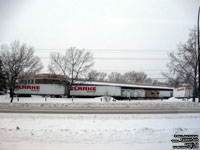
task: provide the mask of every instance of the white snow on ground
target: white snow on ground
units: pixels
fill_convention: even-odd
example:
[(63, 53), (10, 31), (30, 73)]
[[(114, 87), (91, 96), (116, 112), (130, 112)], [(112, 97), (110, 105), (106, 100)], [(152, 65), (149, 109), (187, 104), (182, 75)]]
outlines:
[(172, 98), (164, 100), (130, 100), (132, 101), (125, 100), (121, 101), (117, 100), (118, 101), (113, 101), (114, 99), (110, 97), (87, 98), (72, 98), (60, 98), (52, 98), (48, 97), (45, 102), (45, 98), (40, 96), (24, 97), (20, 97), (19, 100), (15, 97), (13, 103), (10, 103), (10, 99), (8, 95), (1, 95), (0, 98), (0, 108), (9, 109), (13, 108), (38, 109), (51, 109), (55, 108), (60, 109), (70, 108), (71, 109), (82, 109), (87, 108), (85, 109), (94, 108), (105, 108), (110, 109), (108, 108), (117, 109), (172, 109), (176, 110), (183, 109), (200, 109), (200, 103), (195, 102), (195, 103), (190, 101)]
[(173, 138), (174, 134), (196, 134), (200, 135), (200, 114), (148, 114), (122, 114), (89, 114), (91, 115), (81, 114), (8, 114), (0, 113), (0, 150), (23, 150), (27, 149), (32, 150), (49, 149), (64, 150), (79, 149), (83, 150), (88, 149), (94, 150), (111, 149), (119, 150), (123, 149), (130, 150), (146, 149), (151, 150), (167, 150), (172, 149), (172, 145), (171, 141)]
[[(191, 97), (190, 99), (184, 98), (180, 99), (182, 98), (179, 99), (172, 97), (168, 99), (167, 98), (167, 102), (193, 102), (193, 99)], [(195, 102), (198, 102), (198, 98), (195, 98)]]
[[(20, 98), (14, 97), (13, 103), (63, 103), (80, 102), (117, 102), (126, 102), (130, 100), (126, 99), (128, 100), (117, 100), (111, 97), (103, 96), (105, 97), (87, 98), (56, 98), (46, 97), (46, 98), (41, 96), (33, 95), (31, 96), (33, 97), (18, 97)], [(142, 99), (132, 99), (129, 101), (134, 102), (192, 102), (192, 98), (190, 99), (182, 98), (184, 99), (179, 99), (172, 97), (168, 99), (156, 99), (152, 100)], [(0, 103), (8, 103), (10, 102), (10, 98), (8, 94), (4, 95), (0, 95)], [(198, 98), (196, 98), (196, 102), (198, 102)]]
[[(115, 101), (115, 99), (111, 97), (103, 96), (105, 97), (89, 98), (57, 98), (45, 97), (34, 95), (31, 96), (33, 97), (18, 97), (20, 98), (14, 97), (13, 103), (48, 103), (46, 102), (51, 103), (71, 103), (72, 101), (75, 102), (110, 102)], [(4, 95), (0, 95), (0, 103), (8, 103), (10, 102), (10, 98), (8, 94)]]
[[(200, 114), (31, 114), (9, 113), (0, 113), (0, 150), (78, 150), (76, 149), (85, 150), (134, 150), (170, 150), (174, 144), (170, 141), (173, 139), (174, 134), (198, 134), (200, 137)], [(167, 100), (141, 100), (121, 101), (112, 101), (112, 99), (103, 97), (97, 98), (74, 98), (72, 103), (72, 98), (48, 98), (45, 102), (45, 98), (40, 96), (34, 96), (30, 98), (19, 98), (19, 102), (15, 96), (13, 104), (10, 104), (10, 99), (8, 95), (0, 95), (0, 106), (1, 108), (9, 106), (22, 107), (32, 107), (45, 108), (54, 107), (58, 108), (66, 107), (79, 108), (91, 106), (106, 107), (115, 108), (119, 107), (132, 108), (138, 108), (142, 107), (149, 108), (176, 108), (180, 107), (193, 108), (199, 108), (199, 103), (193, 103), (189, 101), (180, 99), (171, 98)], [(110, 103), (105, 101), (110, 99)]]

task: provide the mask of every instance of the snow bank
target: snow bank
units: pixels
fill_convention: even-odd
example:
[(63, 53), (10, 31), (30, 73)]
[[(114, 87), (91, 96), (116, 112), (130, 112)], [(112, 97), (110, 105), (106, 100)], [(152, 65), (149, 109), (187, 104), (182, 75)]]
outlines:
[(94, 101), (98, 101), (99, 103), (99, 101), (104, 102), (113, 102), (118, 101), (112, 97), (108, 96), (102, 96), (104, 97), (100, 97), (94, 98)]
[[(191, 97), (190, 99), (184, 98), (176, 98), (172, 97), (168, 99), (165, 101), (172, 102), (193, 102), (193, 100)], [(195, 98), (195, 102), (198, 102), (198, 98)]]
[(4, 96), (0, 96), (0, 108), (5, 108), (9, 109), (16, 108), (23, 109), (21, 108), (30, 109), (82, 109), (88, 109), (92, 108), (99, 109), (103, 108), (108, 109), (172, 109), (176, 110), (183, 109), (200, 109), (200, 103), (189, 102), (192, 100), (185, 101), (187, 100), (171, 98), (170, 99), (161, 101), (162, 100), (143, 100), (121, 101), (117, 101), (111, 97), (86, 98), (47, 98), (39, 96), (27, 97), (19, 97), (19, 102), (15, 96), (13, 103), (9, 103), (10, 99), (8, 95), (2, 95)]
[(101, 114), (97, 115), (92, 114), (88, 115), (83, 115), (79, 114), (73, 115), (59, 114), (6, 114), (0, 113), (0, 149), (16, 150), (27, 149), (33, 150), (46, 149), (57, 149), (61, 150), (68, 149), (90, 149), (94, 150), (111, 149), (115, 148), (115, 150), (126, 149), (144, 149), (148, 146), (148, 150), (163, 149), (171, 149), (172, 145), (171, 140), (175, 134), (196, 134), (200, 135), (200, 114), (181, 114), (149, 115), (121, 115), (117, 114), (109, 115), (105, 115)]
[[(34, 95), (31, 96), (33, 97), (14, 97), (13, 103), (48, 103), (46, 102), (51, 103), (63, 103), (80, 102), (108, 102), (117, 101), (112, 97), (107, 96), (92, 98), (64, 98), (66, 97), (62, 98), (57, 98), (45, 97)], [(0, 95), (0, 103), (8, 103), (10, 102), (10, 98), (9, 95)]]
[[(93, 98), (65, 98), (67, 97), (61, 98), (57, 98), (45, 97), (34, 95), (31, 96), (33, 97), (18, 97), (20, 98), (14, 97), (13, 103), (63, 103), (80, 102), (95, 102), (93, 103), (98, 102), (153, 102), (151, 103), (158, 102), (192, 102), (192, 98), (190, 99), (182, 98), (184, 99), (179, 99), (172, 97), (168, 99), (156, 99), (152, 100), (144, 99), (136, 100), (138, 99), (134, 99), (128, 100), (130, 99), (124, 100), (117, 100), (112, 97), (108, 96), (105, 96)], [(0, 95), (0, 103), (10, 103), (10, 98), (8, 94), (6, 95)], [(196, 102), (198, 102), (198, 98), (196, 98)]]

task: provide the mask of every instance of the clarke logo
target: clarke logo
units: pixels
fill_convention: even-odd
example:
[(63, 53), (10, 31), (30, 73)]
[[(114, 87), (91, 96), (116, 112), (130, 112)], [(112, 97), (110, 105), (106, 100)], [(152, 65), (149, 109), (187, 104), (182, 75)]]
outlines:
[(72, 87), (72, 91), (96, 91), (96, 87)]
[(16, 89), (26, 89), (29, 90), (27, 89), (34, 90), (40, 90), (40, 86), (36, 86), (26, 85), (18, 85), (17, 84)]

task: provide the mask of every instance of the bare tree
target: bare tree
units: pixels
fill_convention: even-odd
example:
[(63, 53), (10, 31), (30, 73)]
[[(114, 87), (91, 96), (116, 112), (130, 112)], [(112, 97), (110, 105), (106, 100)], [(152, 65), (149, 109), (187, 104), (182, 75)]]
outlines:
[(144, 83), (147, 78), (147, 74), (143, 72), (139, 72), (132, 71), (128, 72), (127, 72), (123, 74), (124, 81), (127, 83)]
[(101, 81), (105, 81), (106, 79), (107, 74), (103, 72), (99, 72), (95, 70), (92, 70), (88, 73), (87, 78), (90, 80)]
[(174, 85), (177, 86), (177, 85), (186, 84), (192, 87), (193, 89), (193, 101), (195, 101), (195, 97), (197, 88), (198, 78), (198, 68), (199, 62), (198, 58), (197, 39), (197, 34), (196, 30), (191, 30), (189, 36), (189, 38), (187, 42), (183, 44), (181, 42), (178, 46), (178, 52), (176, 53), (172, 52), (169, 54), (170, 60), (170, 61), (167, 65), (168, 69), (169, 67), (169, 72), (167, 73), (163, 73), (164, 76), (168, 78), (169, 82)]
[(153, 84), (155, 80), (154, 80), (151, 78), (147, 78), (142, 82), (148, 85), (153, 85)]
[[(6, 89), (6, 83), (5, 76), (3, 71), (3, 67), (2, 62), (0, 57), (0, 92), (2, 92), (3, 95), (3, 93)], [(2, 93), (0, 93), (0, 94), (1, 94)]]
[(148, 78), (147, 74), (144, 72), (137, 72), (133, 70), (133, 71), (126, 72), (123, 74), (117, 72), (113, 72), (108, 75), (108, 81), (115, 82), (127, 83), (140, 84), (147, 84), (152, 85), (154, 82), (154, 80), (150, 78)]
[(0, 57), (2, 62), (2, 66), (3, 72), (5, 76), (8, 86), (10, 90), (11, 103), (12, 103), (17, 79), (29, 76), (30, 75), (34, 74), (40, 71), (42, 68), (43, 67), (39, 58), (40, 57), (34, 56), (34, 52), (33, 48), (26, 45), (27, 44), (23, 44), (21, 45), (19, 41), (15, 41), (10, 44), (11, 45), (3, 44), (1, 45), (0, 49), (1, 49), (0, 53)]
[(108, 77), (108, 81), (113, 82), (119, 82), (124, 83), (123, 75), (120, 73), (117, 72), (113, 72), (109, 74)]
[(166, 83), (165, 81), (166, 85), (177, 88), (178, 87), (183, 86), (184, 83), (183, 82), (182, 77), (178, 75), (176, 76), (174, 76), (174, 74), (170, 72), (162, 72), (162, 75), (167, 78), (167, 79)]
[(85, 77), (90, 69), (93, 65), (94, 64), (94, 60), (93, 56), (91, 52), (88, 52), (82, 49), (83, 50), (78, 49), (74, 47), (70, 47), (72, 48), (67, 49), (65, 53), (65, 55), (63, 55), (60, 53), (52, 53), (50, 57), (49, 71), (52, 73), (56, 74), (60, 74), (64, 75), (65, 80), (64, 83), (65, 84), (67, 88), (66, 94), (69, 98), (70, 94), (70, 90), (72, 87), (72, 85), (78, 81), (78, 79)]

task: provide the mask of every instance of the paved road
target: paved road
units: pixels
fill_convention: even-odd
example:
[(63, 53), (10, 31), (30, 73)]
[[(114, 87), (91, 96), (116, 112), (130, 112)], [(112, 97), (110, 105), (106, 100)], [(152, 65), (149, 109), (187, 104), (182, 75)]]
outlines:
[(0, 113), (60, 113), (81, 114), (83, 113), (88, 114), (92, 114), (96, 113), (101, 114), (145, 114), (149, 113), (153, 114), (166, 113), (200, 113), (200, 104), (198, 103), (180, 103), (154, 102), (150, 103), (140, 102), (133, 103), (135, 102), (125, 102), (123, 103), (63, 103), (65, 104), (59, 103), (23, 103), (0, 103)]
[(178, 113), (200, 113), (200, 109), (192, 109), (194, 110), (188, 109), (178, 109), (180, 110), (172, 109), (11, 109), (13, 110), (7, 109), (0, 109), (0, 113), (41, 113), (64, 114), (161, 114)]

